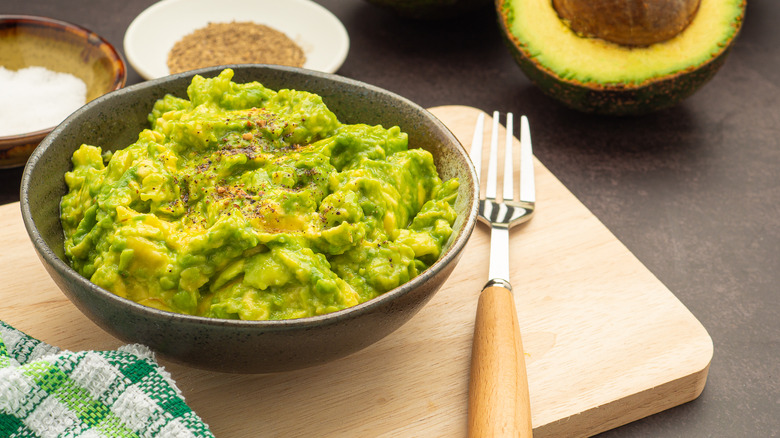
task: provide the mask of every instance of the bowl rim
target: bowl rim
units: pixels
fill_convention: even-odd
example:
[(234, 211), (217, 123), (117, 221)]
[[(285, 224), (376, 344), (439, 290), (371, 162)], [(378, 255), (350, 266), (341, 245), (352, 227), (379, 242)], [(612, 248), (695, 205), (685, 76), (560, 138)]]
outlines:
[[(83, 286), (111, 301), (117, 301), (151, 317), (162, 319), (174, 319), (202, 326), (232, 327), (238, 329), (263, 329), (268, 332), (293, 330), (315, 326), (335, 325), (345, 320), (371, 313), (374, 309), (410, 292), (457, 260), (468, 241), (477, 221), (479, 187), (475, 168), (465, 148), (450, 130), (435, 116), (426, 109), (404, 97), (385, 89), (336, 74), (286, 66), (259, 64), (236, 64), (202, 68), (142, 82), (108, 93), (93, 100), (72, 114), (52, 131), (31, 155), (24, 169), (21, 182), (20, 201), (23, 221), (28, 234), (39, 256), (45, 259), (53, 269), (67, 275)], [(186, 77), (218, 73), (226, 68), (239, 69), (243, 67), (256, 67), (269, 70), (280, 70), (359, 87), (394, 98), (423, 114), (439, 129), (452, 139), (451, 143), (464, 159), (471, 184), (470, 196), (462, 226), (447, 249), (431, 266), (407, 282), (365, 302), (333, 312), (309, 317), (279, 320), (248, 320), (216, 318), (192, 315), (152, 308), (119, 296), (93, 283), (73, 269), (69, 264), (56, 255), (43, 238), (32, 218), (28, 197), (32, 170), (48, 149), (47, 139), (53, 138), (77, 117), (118, 94), (131, 93), (137, 90), (157, 87), (161, 84), (182, 80)]]
[[(25, 24), (70, 32), (76, 35), (84, 36), (86, 41), (96, 41), (108, 50), (106, 52), (114, 63), (119, 66), (114, 76), (114, 80), (109, 92), (115, 91), (125, 86), (127, 79), (127, 64), (121, 52), (117, 50), (115, 46), (99, 34), (83, 26), (67, 21), (43, 16), (23, 14), (0, 14), (0, 27), (10, 23), (17, 26)], [(57, 125), (34, 131), (4, 136), (0, 136), (0, 145), (9, 144), (22, 140), (34, 140), (38, 135), (42, 138), (55, 129)]]

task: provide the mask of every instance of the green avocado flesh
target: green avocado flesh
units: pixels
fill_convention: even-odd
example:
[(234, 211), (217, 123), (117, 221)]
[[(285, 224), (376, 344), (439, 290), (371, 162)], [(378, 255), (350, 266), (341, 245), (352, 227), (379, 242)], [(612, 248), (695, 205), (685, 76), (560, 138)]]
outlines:
[[(559, 17), (550, 0), (499, 0), (497, 4), (502, 30), (512, 52), (522, 69), (543, 91), (578, 109), (606, 113), (623, 113), (642, 112), (668, 106), (691, 94), (713, 76), (725, 60), (725, 56), (742, 23), (746, 0), (701, 0), (698, 11), (688, 27), (676, 36), (663, 42), (641, 47), (623, 46), (600, 39), (586, 37), (576, 33)], [(596, 95), (606, 92), (610, 95)]]
[(217, 318), (257, 320), (299, 318), (329, 313), (362, 303), (411, 280), (437, 260), (451, 233), (456, 214), (453, 207), (458, 190), (458, 179), (441, 181), (429, 151), (408, 148), (408, 136), (397, 127), (342, 124), (316, 94), (292, 90), (273, 91), (257, 83), (234, 84), (230, 69), (209, 80), (195, 75), (184, 99), (168, 95), (156, 102), (149, 117), (151, 127), (142, 131), (134, 144), (112, 153), (93, 145), (83, 145), (72, 155), (73, 169), (64, 176), (70, 191), (61, 200), (61, 220), (65, 234), (65, 252), (73, 268), (94, 283), (120, 296), (161, 310)]

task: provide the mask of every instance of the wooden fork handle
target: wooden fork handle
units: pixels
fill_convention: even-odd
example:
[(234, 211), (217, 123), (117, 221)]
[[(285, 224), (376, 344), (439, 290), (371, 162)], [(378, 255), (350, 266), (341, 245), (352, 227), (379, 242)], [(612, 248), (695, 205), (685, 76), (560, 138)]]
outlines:
[(474, 332), (469, 389), (468, 424), (468, 434), (469, 438), (488, 437), (532, 437), (532, 431), (529, 394), (524, 356), (517, 315), (512, 294), (508, 289), (498, 286), (492, 286), (483, 290), (479, 299)]

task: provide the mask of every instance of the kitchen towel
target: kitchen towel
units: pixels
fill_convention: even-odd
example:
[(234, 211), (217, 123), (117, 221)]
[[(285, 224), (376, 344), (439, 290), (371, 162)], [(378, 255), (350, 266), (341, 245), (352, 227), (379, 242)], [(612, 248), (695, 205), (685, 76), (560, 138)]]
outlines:
[(179, 389), (166, 371), (156, 363), (153, 353), (146, 347), (139, 345), (126, 345), (114, 351), (91, 351), (73, 352), (65, 351), (33, 338), (0, 320), (0, 438), (11, 437), (60, 438), (69, 437), (92, 438), (144, 437), (175, 438), (214, 437), (208, 427), (186, 404)]

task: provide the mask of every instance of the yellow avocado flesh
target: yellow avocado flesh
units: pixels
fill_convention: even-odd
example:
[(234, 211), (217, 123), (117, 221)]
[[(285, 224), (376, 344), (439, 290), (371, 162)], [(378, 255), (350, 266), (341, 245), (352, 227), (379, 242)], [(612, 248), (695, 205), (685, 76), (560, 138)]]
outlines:
[(672, 39), (645, 47), (632, 47), (622, 46), (599, 39), (583, 37), (574, 32), (560, 18), (549, 0), (509, 0), (503, 4), (511, 8), (507, 25), (512, 35), (517, 39), (528, 56), (563, 79), (585, 83), (638, 85), (655, 78), (663, 77), (687, 70), (704, 63), (721, 53), (737, 31), (743, 11), (743, 0), (701, 0), (698, 12), (688, 27)]

